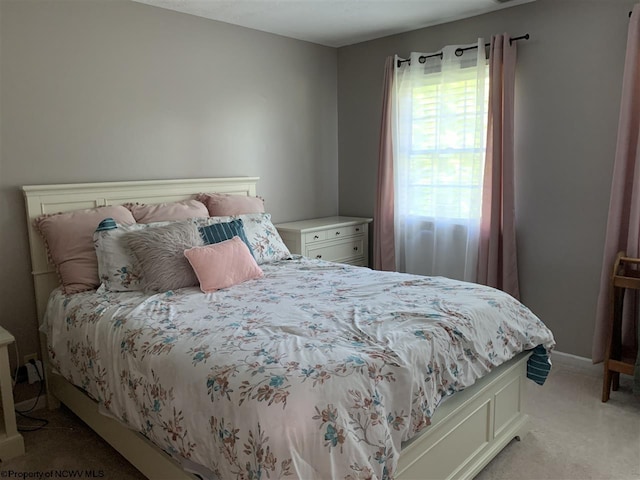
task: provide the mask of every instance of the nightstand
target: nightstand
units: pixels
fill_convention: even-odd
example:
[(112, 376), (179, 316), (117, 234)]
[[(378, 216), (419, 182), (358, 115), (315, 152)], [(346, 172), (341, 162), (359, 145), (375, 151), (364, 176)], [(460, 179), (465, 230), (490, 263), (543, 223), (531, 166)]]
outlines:
[(368, 224), (372, 222), (372, 218), (334, 216), (284, 223), (275, 225), (280, 235), (290, 251), (311, 258), (315, 258), (361, 266), (368, 266)]
[(4, 462), (9, 459), (25, 454), (24, 444), (22, 435), (17, 430), (16, 419), (14, 407), (13, 390), (8, 351), (8, 346), (15, 341), (14, 337), (7, 331), (0, 326), (0, 392), (2, 412), (2, 417), (0, 420), (0, 461)]

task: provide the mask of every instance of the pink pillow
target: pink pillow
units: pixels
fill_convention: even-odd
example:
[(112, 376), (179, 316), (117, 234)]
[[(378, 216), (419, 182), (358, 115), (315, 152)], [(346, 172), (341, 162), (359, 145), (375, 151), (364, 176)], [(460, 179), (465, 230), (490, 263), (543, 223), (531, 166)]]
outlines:
[(97, 288), (100, 283), (98, 273), (98, 264), (93, 241), (94, 232), (102, 220), (110, 217), (120, 224), (132, 224), (136, 223), (131, 213), (124, 206), (109, 206), (92, 209), (80, 210), (51, 215), (44, 215), (35, 219), (34, 225), (43, 237), (50, 262), (55, 265), (64, 293), (70, 294)]
[(259, 197), (255, 197), (240, 195), (235, 195), (211, 193), (212, 194), (201, 193), (195, 197), (205, 205), (208, 210), (210, 216), (228, 216), (244, 214), (263, 213), (265, 212), (263, 199)]
[(261, 278), (263, 273), (244, 242), (237, 235), (231, 239), (218, 243), (205, 246), (199, 246), (185, 250), (184, 254), (190, 263), (200, 283), (201, 290), (206, 293), (212, 292), (238, 284), (248, 280)]
[(186, 220), (190, 218), (203, 217), (208, 217), (209, 215), (207, 208), (202, 202), (195, 200), (187, 200), (178, 202), (155, 204), (146, 204), (128, 203), (123, 205), (130, 210), (134, 217), (137, 223), (150, 223), (157, 222)]

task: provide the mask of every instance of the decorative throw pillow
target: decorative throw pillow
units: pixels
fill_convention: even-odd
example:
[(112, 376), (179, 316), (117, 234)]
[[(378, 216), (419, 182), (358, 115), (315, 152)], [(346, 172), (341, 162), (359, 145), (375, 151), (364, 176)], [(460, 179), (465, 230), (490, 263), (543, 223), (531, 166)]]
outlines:
[(243, 220), (243, 226), (247, 239), (257, 263), (262, 264), (268, 263), (288, 258), (290, 258), (291, 254), (271, 221), (271, 215), (267, 213), (259, 213), (255, 214), (245, 214), (234, 217), (230, 216), (212, 217), (204, 219), (192, 219), (193, 222), (200, 227), (224, 222), (228, 222), (236, 218)]
[(186, 220), (190, 218), (201, 217), (208, 217), (209, 215), (207, 208), (202, 202), (195, 200), (185, 200), (176, 202), (156, 204), (149, 204), (127, 203), (123, 205), (130, 210), (134, 217), (137, 223), (145, 223)]
[(212, 244), (219, 243), (237, 236), (246, 244), (249, 249), (250, 253), (254, 256), (243, 227), (243, 221), (240, 219), (236, 219), (228, 222), (223, 222), (200, 227), (198, 229), (206, 244)]
[(231, 239), (210, 245), (192, 248), (184, 251), (185, 256), (193, 268), (200, 283), (201, 290), (206, 293), (233, 286), (248, 280), (261, 278), (263, 273), (244, 242), (237, 236)]
[(156, 226), (164, 226), (169, 222), (160, 222), (148, 224), (119, 225), (111, 217), (101, 222), (95, 232), (93, 238), (98, 264), (99, 279), (108, 291), (138, 291), (143, 289), (142, 282), (142, 274), (135, 258), (124, 241), (124, 234)]
[(73, 211), (57, 214), (38, 217), (34, 222), (35, 227), (43, 237), (50, 261), (55, 265), (64, 294), (76, 293), (97, 288), (100, 283), (98, 272), (98, 264), (93, 242), (93, 233), (102, 220), (109, 217), (122, 224), (134, 224), (135, 220), (131, 213), (124, 206), (109, 206), (90, 209)]
[(176, 222), (163, 226), (153, 227), (124, 234), (124, 240), (133, 253), (137, 261), (137, 267), (141, 272), (144, 292), (159, 292), (197, 285), (198, 281), (192, 269), (183, 254), (184, 250), (196, 246), (203, 246), (203, 241), (194, 222)]
[(254, 197), (242, 195), (235, 195), (212, 193), (202, 193), (196, 196), (197, 200), (205, 204), (210, 216), (222, 216), (246, 214), (261, 213), (265, 212), (263, 199), (259, 197)]
[(255, 257), (258, 264), (269, 263), (291, 257), (291, 253), (284, 243), (277, 230), (271, 221), (271, 215), (267, 213), (258, 213), (256, 214), (240, 215), (239, 217), (243, 222), (243, 226)]

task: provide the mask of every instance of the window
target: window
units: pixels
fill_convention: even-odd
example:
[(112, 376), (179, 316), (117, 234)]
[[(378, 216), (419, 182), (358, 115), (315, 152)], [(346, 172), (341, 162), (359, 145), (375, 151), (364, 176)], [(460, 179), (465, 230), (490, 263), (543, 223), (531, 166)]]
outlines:
[(406, 109), (405, 134), (400, 136), (408, 140), (405, 155), (401, 156), (400, 175), (404, 176), (404, 188), (399, 197), (399, 209), (404, 215), (454, 220), (459, 219), (479, 219), (481, 212), (481, 196), (486, 139), (488, 94), (488, 67), (485, 62), (477, 69), (474, 60), (473, 65), (462, 65), (449, 71), (439, 64), (415, 75), (400, 90), (399, 106)]
[(420, 54), (412, 52), (410, 61), (396, 69), (393, 98), (394, 191), (396, 264), (401, 271), (426, 275), (440, 275), (474, 282), (476, 277), (479, 239), (488, 107), (488, 68), (483, 41), (479, 38), (479, 49), (468, 52), (461, 56), (455, 56), (456, 45), (443, 48), (442, 59), (437, 56), (420, 63)]

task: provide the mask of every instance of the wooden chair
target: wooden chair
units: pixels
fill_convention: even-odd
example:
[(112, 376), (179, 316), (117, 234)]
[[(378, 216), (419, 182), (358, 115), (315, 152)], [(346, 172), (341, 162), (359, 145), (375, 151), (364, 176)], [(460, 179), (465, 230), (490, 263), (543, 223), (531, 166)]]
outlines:
[(640, 258), (626, 257), (624, 252), (619, 252), (615, 258), (610, 287), (610, 312), (611, 318), (609, 336), (605, 353), (602, 402), (608, 402), (611, 390), (618, 391), (620, 374), (633, 375), (634, 371), (635, 355), (634, 348), (626, 348), (622, 346), (622, 318), (624, 298), (626, 289), (635, 290), (640, 290)]

